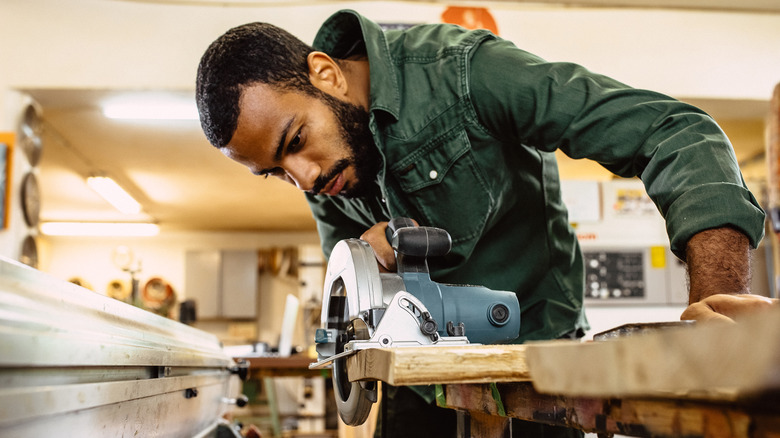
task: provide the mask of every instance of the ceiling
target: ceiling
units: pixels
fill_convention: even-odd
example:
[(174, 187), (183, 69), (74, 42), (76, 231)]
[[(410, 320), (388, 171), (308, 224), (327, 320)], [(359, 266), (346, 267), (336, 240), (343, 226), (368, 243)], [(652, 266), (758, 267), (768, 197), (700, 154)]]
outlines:
[(780, 12), (780, 4), (775, 0), (744, 0), (740, 1), (726, 0), (520, 0), (497, 0), (501, 3), (525, 3), (558, 4), (593, 7), (620, 7), (643, 8), (661, 8), (730, 11)]
[[(534, 4), (617, 8), (621, 7), (640, 8), (662, 8), (731, 11), (770, 12), (775, 13), (780, 12), (780, 4), (775, 0), (743, 0), (739, 1), (729, 0), (483, 0), (478, 3), (488, 5), (492, 3), (504, 5), (511, 4)], [(299, 5), (303, 4), (307, 5), (332, 2), (332, 0), (124, 0), (126, 1), (142, 3), (232, 6), (241, 7), (252, 6)], [(416, 0), (419, 2), (456, 4), (463, 3), (473, 6), (476, 2), (472, 0)], [(412, 2), (415, 0), (406, 0)]]
[[(265, 179), (252, 175), (247, 169), (226, 158), (206, 140), (197, 121), (153, 121), (147, 122), (112, 120), (103, 116), (100, 103), (123, 92), (117, 91), (72, 90), (25, 90), (41, 107), (43, 145), (39, 168), (42, 221), (153, 221), (170, 230), (314, 230), (314, 223), (302, 193), (290, 185), (273, 178)], [(135, 215), (123, 215), (105, 202), (86, 185), (85, 177), (102, 174), (113, 178), (142, 204), (143, 213)], [(191, 92), (166, 91), (171, 95), (193, 98)]]

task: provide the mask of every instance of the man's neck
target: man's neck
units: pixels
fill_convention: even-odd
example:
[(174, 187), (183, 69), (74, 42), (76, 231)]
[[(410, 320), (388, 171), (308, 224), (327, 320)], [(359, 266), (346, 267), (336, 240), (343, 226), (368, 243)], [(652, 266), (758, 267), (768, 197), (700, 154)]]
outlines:
[(367, 111), (370, 106), (370, 70), (367, 58), (363, 57), (357, 59), (353, 58), (339, 61), (341, 68), (345, 75), (349, 85), (349, 89), (355, 92), (354, 98), (356, 103)]

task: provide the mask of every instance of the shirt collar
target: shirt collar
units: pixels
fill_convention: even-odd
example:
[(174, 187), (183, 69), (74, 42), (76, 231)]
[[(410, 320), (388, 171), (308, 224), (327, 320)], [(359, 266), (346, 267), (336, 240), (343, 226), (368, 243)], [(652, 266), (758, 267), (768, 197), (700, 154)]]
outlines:
[(397, 76), (391, 60), (390, 51), (385, 35), (380, 26), (352, 10), (342, 10), (334, 14), (323, 23), (314, 40), (313, 47), (335, 58), (342, 57), (360, 38), (365, 42), (370, 68), (370, 110), (382, 110), (391, 114), (397, 119), (400, 113), (400, 96)]

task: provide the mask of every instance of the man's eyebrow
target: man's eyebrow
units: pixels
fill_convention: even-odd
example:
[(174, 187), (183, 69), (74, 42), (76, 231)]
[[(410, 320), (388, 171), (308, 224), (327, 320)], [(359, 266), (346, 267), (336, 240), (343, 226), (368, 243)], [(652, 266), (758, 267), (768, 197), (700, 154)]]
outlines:
[[(295, 117), (291, 117), (287, 122), (284, 127), (281, 133), (278, 143), (277, 147), (274, 153), (274, 164), (280, 161), (282, 157), (284, 149), (286, 139), (289, 131), (294, 121)], [(265, 175), (271, 173), (272, 169), (262, 169), (258, 171), (251, 172), (256, 175)]]
[(274, 161), (277, 162), (281, 160), (286, 140), (288, 133), (295, 118), (291, 117), (286, 124), (283, 129), (279, 140), (277, 148), (274, 155)]

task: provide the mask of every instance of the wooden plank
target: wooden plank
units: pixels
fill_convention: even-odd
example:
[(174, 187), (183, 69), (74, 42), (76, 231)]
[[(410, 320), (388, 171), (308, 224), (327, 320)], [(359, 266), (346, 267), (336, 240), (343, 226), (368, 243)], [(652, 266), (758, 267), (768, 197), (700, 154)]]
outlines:
[(441, 347), (437, 346), (377, 349), (362, 350), (347, 359), (347, 369), (350, 380), (379, 380), (395, 385), (440, 384), (449, 383), (474, 383), (524, 381), (530, 378), (525, 359), (526, 345), (465, 345)]
[(780, 284), (780, 82), (775, 87), (770, 102), (770, 110), (766, 122), (766, 133), (765, 158), (767, 165), (766, 198), (766, 210), (773, 233), (767, 233), (766, 242), (771, 250), (772, 270), (770, 280), (775, 285)]
[[(766, 121), (766, 159), (768, 167), (767, 178), (767, 208), (775, 233), (780, 233), (780, 82), (775, 87), (770, 102), (770, 111)], [(775, 261), (775, 269), (778, 268), (776, 259)]]
[(780, 306), (769, 311), (758, 313), (735, 324), (705, 324), (610, 340), (581, 343), (573, 342), (550, 342), (527, 345), (526, 357), (535, 388), (541, 392), (566, 395), (607, 397), (648, 396), (726, 400), (733, 398), (736, 393), (742, 396), (780, 388)]
[(462, 346), (371, 349), (361, 351), (347, 360), (348, 374), (351, 380), (379, 380), (395, 385), (508, 382), (533, 381), (540, 392), (565, 395), (604, 397), (644, 396), (720, 400), (728, 401), (743, 395), (780, 388), (780, 307), (763, 314), (758, 314), (735, 325), (705, 324), (596, 342), (558, 341), (531, 343), (524, 345), (468, 345)]
[(316, 360), (302, 354), (285, 357), (268, 357), (262, 356), (236, 357), (235, 360), (243, 360), (247, 362), (249, 369), (249, 374), (251, 378), (275, 377), (303, 377), (328, 376), (330, 370), (324, 369), (308, 369), (309, 365)]
[(539, 394), (530, 382), (490, 384), (454, 384), (446, 386), (446, 407), (487, 415), (499, 416), (503, 411), (506, 416), (535, 422), (580, 429), (588, 432), (634, 436), (666, 436), (755, 438), (780, 436), (780, 419), (777, 414), (777, 405), (760, 400), (745, 404), (721, 403), (655, 399), (615, 399)]
[(379, 380), (395, 385), (446, 384), (444, 407), (467, 411), (484, 436), (504, 436), (505, 417), (580, 429), (589, 432), (635, 436), (691, 436), (711, 438), (780, 438), (780, 311), (779, 307), (736, 324), (692, 326), (595, 342), (557, 341), (517, 345), (399, 348), (363, 350), (347, 359), (348, 373), (352, 380)]
[(458, 435), (459, 438), (468, 438), (472, 437), (489, 438), (512, 438), (511, 421), (506, 417), (497, 416), (483, 413), (478, 411), (472, 411), (465, 415), (459, 416)]

